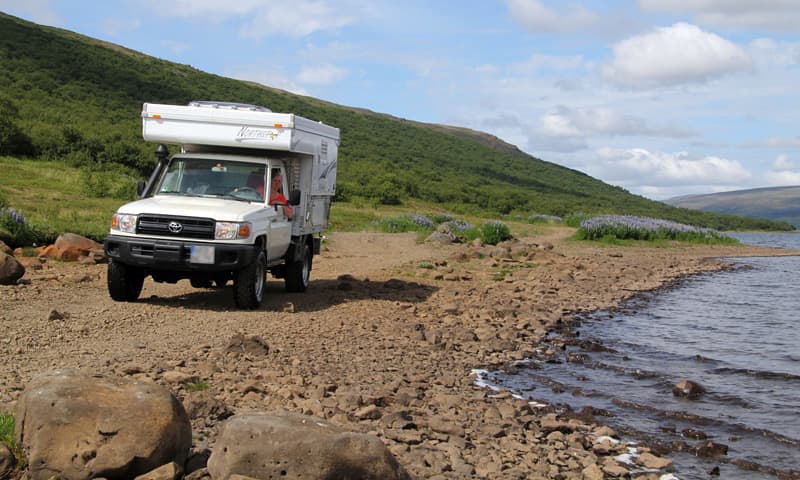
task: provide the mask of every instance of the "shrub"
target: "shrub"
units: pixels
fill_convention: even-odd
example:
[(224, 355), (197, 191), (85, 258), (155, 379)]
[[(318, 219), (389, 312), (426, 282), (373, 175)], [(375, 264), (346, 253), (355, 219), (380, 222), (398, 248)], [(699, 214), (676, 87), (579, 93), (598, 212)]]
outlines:
[(646, 241), (667, 240), (673, 240), (704, 243), (735, 243), (734, 239), (711, 229), (692, 226), (667, 220), (646, 217), (611, 215), (602, 215), (583, 220), (577, 233), (577, 238), (589, 240), (642, 240)]
[(123, 200), (131, 200), (136, 198), (136, 188), (137, 180), (133, 177), (121, 171), (99, 171), (94, 167), (81, 168), (81, 182), (82, 192), (87, 196), (95, 198), (115, 198)]
[(15, 421), (13, 416), (9, 414), (0, 414), (0, 442), (10, 447), (14, 445), (14, 435)]
[(20, 210), (8, 207), (9, 208), (0, 208), (0, 229), (10, 246), (15, 247), (26, 246), (34, 244), (42, 240), (45, 235), (37, 229), (30, 225), (25, 217)]
[(479, 238), (485, 244), (495, 245), (503, 241), (510, 239), (511, 235), (509, 227), (504, 223), (496, 221), (490, 221), (492, 222), (487, 222), (477, 227), (470, 228), (463, 231), (464, 238), (468, 241), (474, 240)]
[(377, 223), (381, 230), (388, 233), (399, 233), (413, 231), (420, 232), (433, 230), (434, 224), (429, 218), (422, 215), (414, 214), (416, 215), (405, 215), (384, 219)]
[(430, 217), (430, 218), (434, 224), (438, 225), (447, 222), (451, 221), (455, 218), (450, 214), (444, 213), (446, 214), (435, 214)]
[(457, 233), (462, 233), (475, 227), (471, 224), (463, 220), (451, 220), (444, 223), (452, 230)]
[(582, 222), (590, 218), (589, 215), (579, 211), (578, 212), (574, 212), (568, 215), (564, 219), (564, 223), (571, 227), (575, 228), (579, 228)]
[(505, 224), (501, 222), (494, 221), (492, 222), (486, 222), (480, 226), (480, 238), (484, 243), (494, 245), (503, 241), (510, 239), (511, 235), (509, 227)]

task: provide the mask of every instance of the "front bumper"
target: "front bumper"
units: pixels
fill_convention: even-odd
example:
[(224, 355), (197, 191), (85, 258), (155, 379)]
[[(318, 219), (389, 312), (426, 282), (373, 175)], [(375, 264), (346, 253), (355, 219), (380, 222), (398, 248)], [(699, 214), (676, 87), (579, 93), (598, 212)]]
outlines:
[[(111, 261), (116, 261), (122, 264), (154, 270), (161, 270), (175, 272), (210, 272), (238, 270), (251, 264), (255, 258), (255, 248), (251, 245), (229, 244), (185, 241), (145, 239), (111, 235), (104, 240), (105, 251)], [(198, 263), (198, 258), (192, 259), (192, 247), (209, 247), (213, 247), (213, 259), (207, 256), (204, 261), (210, 263)]]

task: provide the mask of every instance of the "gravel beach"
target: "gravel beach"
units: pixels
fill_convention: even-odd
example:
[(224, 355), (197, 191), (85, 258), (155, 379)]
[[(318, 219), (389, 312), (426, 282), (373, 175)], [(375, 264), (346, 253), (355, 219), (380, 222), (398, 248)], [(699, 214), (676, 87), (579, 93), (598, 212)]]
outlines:
[(747, 246), (679, 246), (660, 248), (598, 246), (569, 240), (570, 228), (545, 228), (542, 235), (510, 241), (498, 246), (425, 244), (410, 234), (335, 233), (325, 242), (322, 254), (314, 259), (311, 285), (305, 294), (286, 294), (281, 280), (269, 279), (265, 304), (257, 311), (236, 311), (229, 289), (192, 289), (187, 280), (171, 286), (146, 280), (140, 302), (114, 303), (106, 291), (106, 266), (26, 259), (27, 271), (22, 285), (0, 286), (0, 370), (0, 411), (10, 411), (28, 381), (45, 370), (66, 367), (157, 382), (170, 388), (182, 401), (192, 421), (194, 454), (212, 450), (220, 422), (232, 413), (282, 410), (318, 416), (346, 429), (376, 435), (415, 478), (611, 478), (641, 471), (637, 478), (657, 478), (670, 462), (640, 448), (639, 465), (627, 465), (613, 459), (628, 448), (588, 412), (580, 418), (560, 418), (550, 408), (533, 406), (504, 392), (475, 387), (472, 369), (500, 368), (531, 355), (549, 330), (569, 321), (573, 313), (613, 307), (637, 292), (654, 289), (683, 276), (725, 268), (715, 257), (774, 255), (786, 252)]

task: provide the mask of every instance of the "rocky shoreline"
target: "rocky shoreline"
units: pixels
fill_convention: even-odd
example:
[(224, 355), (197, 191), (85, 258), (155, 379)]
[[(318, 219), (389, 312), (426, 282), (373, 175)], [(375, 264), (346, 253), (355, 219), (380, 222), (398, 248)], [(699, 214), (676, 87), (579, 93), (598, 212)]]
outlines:
[[(549, 331), (570, 322), (573, 314), (611, 308), (640, 291), (652, 290), (679, 278), (725, 267), (716, 257), (777, 254), (775, 250), (741, 246), (606, 247), (565, 240), (568, 229), (546, 229), (543, 234), (497, 246), (418, 244), (411, 235), (335, 234), (321, 256), (315, 259), (312, 285), (306, 294), (285, 294), (278, 282), (270, 281), (267, 304), (258, 312), (235, 311), (227, 292), (147, 282), (140, 303), (118, 305), (106, 297), (104, 266), (47, 261), (27, 274), (22, 285), (0, 286), (0, 350), (9, 361), (0, 368), (0, 409), (10, 411), (32, 377), (52, 368), (72, 368), (167, 386), (182, 403), (192, 424), (191, 478), (210, 478), (202, 466), (218, 440), (220, 426), (232, 413), (285, 411), (318, 417), (342, 429), (378, 437), (399, 462), (414, 478), (659, 478), (671, 463), (640, 447), (633, 464), (622, 463), (629, 448), (592, 417), (560, 418), (550, 407), (538, 408), (506, 392), (477, 388), (470, 373), (474, 368), (498, 368), (534, 355)], [(267, 348), (247, 350), (247, 340), (259, 337)]]

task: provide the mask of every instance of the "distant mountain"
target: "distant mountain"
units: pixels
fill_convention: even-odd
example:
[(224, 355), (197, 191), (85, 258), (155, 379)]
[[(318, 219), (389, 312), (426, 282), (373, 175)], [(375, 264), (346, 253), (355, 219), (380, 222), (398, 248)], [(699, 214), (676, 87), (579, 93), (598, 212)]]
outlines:
[(665, 203), (679, 207), (717, 213), (738, 215), (757, 218), (763, 218), (790, 223), (796, 227), (800, 227), (800, 186), (786, 186), (782, 187), (761, 188), (717, 193), (713, 194), (691, 195), (677, 197), (666, 200)]
[(605, 183), (584, 173), (533, 157), (487, 133), (457, 127), (427, 124), (359, 108), (349, 107), (256, 84), (215, 75), (61, 29), (41, 26), (0, 12), (0, 154), (58, 160), (72, 166), (86, 167), (87, 175), (98, 175), (123, 168), (145, 177), (154, 166), (154, 146), (141, 139), (141, 110), (143, 102), (181, 104), (194, 100), (218, 100), (262, 105), (277, 111), (294, 113), (341, 128), (336, 201), (433, 206), (461, 214), (548, 214), (562, 216), (576, 212), (644, 215), (715, 228), (736, 229), (790, 229), (788, 224), (674, 208)]

